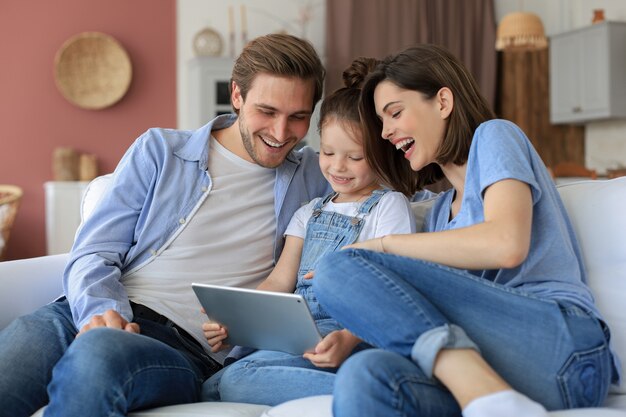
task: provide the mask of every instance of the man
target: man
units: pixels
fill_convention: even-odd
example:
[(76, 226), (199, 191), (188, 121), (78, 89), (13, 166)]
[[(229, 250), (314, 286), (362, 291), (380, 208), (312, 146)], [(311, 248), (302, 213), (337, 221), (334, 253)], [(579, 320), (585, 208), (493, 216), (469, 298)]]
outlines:
[(235, 62), (231, 83), (231, 101), (237, 116), (221, 116), (194, 132), (159, 129), (148, 130), (130, 148), (120, 162), (107, 189), (93, 213), (78, 232), (64, 275), (65, 299), (46, 306), (31, 315), (18, 319), (0, 333), (0, 414), (14, 417), (28, 416), (47, 403), (46, 416), (122, 416), (134, 409), (197, 401), (203, 381), (221, 368), (222, 357), (211, 354), (200, 326), (205, 319), (190, 287), (193, 281), (252, 287), (267, 276), (282, 248), (282, 235), (294, 211), (304, 202), (326, 193), (328, 189), (318, 167), (317, 156), (309, 147), (297, 152), (292, 149), (306, 135), (315, 103), (321, 98), (324, 69), (311, 44), (293, 36), (275, 34), (258, 38), (249, 43)]

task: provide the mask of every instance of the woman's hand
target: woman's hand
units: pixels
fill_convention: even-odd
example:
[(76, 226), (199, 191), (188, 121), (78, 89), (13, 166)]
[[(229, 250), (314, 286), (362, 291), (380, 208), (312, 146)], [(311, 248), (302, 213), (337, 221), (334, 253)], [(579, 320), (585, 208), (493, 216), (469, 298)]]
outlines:
[(314, 352), (305, 353), (303, 357), (311, 361), (316, 366), (322, 368), (335, 368), (340, 366), (350, 354), (354, 348), (361, 340), (344, 329), (339, 331), (333, 331), (323, 338), (315, 348)]
[(345, 246), (341, 249), (364, 249), (379, 252), (385, 252), (384, 240), (386, 236), (382, 236), (384, 237), (377, 238), (355, 243)]

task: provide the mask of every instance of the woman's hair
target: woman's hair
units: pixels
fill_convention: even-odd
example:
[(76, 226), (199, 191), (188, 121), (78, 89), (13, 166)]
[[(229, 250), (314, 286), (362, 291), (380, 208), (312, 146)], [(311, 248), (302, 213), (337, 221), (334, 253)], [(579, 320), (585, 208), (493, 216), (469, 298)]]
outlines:
[[(460, 61), (446, 49), (440, 46), (429, 44), (422, 44), (407, 49), (400, 53), (386, 58), (366, 79), (361, 93), (360, 108), (363, 130), (365, 155), (374, 171), (391, 187), (407, 195), (411, 195), (422, 188), (443, 178), (443, 173), (438, 164), (452, 163), (460, 165), (466, 162), (474, 132), (481, 123), (494, 118), (494, 114), (481, 94), (473, 77)], [(374, 100), (374, 92), (378, 84), (386, 80), (401, 88), (421, 93), (428, 99), (434, 98), (441, 88), (446, 87), (451, 90), (454, 100), (445, 135), (438, 150), (436, 162), (428, 165), (417, 172), (413, 171), (402, 154), (386, 141), (381, 140), (382, 123), (376, 112)]]
[(361, 124), (359, 110), (359, 101), (362, 85), (366, 77), (381, 61), (371, 58), (359, 57), (353, 61), (351, 65), (342, 73), (343, 77), (344, 87), (339, 88), (323, 100), (320, 110), (320, 116), (318, 126), (318, 132), (321, 132), (323, 126), (332, 119), (342, 124), (345, 130), (361, 129)]
[[(245, 101), (247, 95), (257, 74), (262, 73), (278, 76), (291, 77), (296, 77), (303, 80), (314, 80), (314, 93), (311, 112), (322, 95), (325, 70), (317, 53), (311, 43), (297, 37), (285, 34), (269, 34), (251, 40), (244, 48), (233, 65), (230, 87), (234, 81), (240, 89), (242, 98)], [(238, 109), (234, 109), (237, 114)]]

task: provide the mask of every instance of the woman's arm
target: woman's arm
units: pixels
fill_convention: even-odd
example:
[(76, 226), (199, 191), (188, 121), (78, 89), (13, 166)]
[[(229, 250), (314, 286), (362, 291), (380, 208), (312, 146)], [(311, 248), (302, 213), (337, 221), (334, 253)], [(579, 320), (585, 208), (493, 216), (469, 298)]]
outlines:
[(304, 240), (299, 237), (287, 235), (285, 245), (283, 250), (275, 267), (270, 274), (256, 289), (260, 290), (290, 293), (294, 291), (296, 286), (297, 275), (300, 263)]
[(464, 269), (492, 269), (516, 267), (525, 260), (529, 252), (531, 232), (533, 203), (529, 184), (516, 180), (508, 179), (494, 183), (485, 190), (484, 199), (484, 222), (463, 228), (438, 232), (403, 235), (388, 235), (382, 238), (349, 246), (356, 248), (361, 248), (385, 252), (424, 260)]

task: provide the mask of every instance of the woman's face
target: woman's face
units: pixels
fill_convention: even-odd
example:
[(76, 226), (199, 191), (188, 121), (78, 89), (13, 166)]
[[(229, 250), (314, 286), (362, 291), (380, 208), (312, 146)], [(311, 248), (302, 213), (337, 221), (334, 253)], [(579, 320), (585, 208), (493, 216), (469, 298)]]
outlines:
[(412, 169), (417, 171), (434, 162), (446, 131), (448, 117), (451, 111), (452, 102), (450, 89), (442, 88), (433, 98), (429, 99), (419, 92), (401, 88), (386, 79), (377, 85), (374, 92), (374, 98), (376, 113), (383, 123), (382, 135), (383, 139), (388, 140), (399, 151), (404, 152), (404, 156), (409, 162)]

